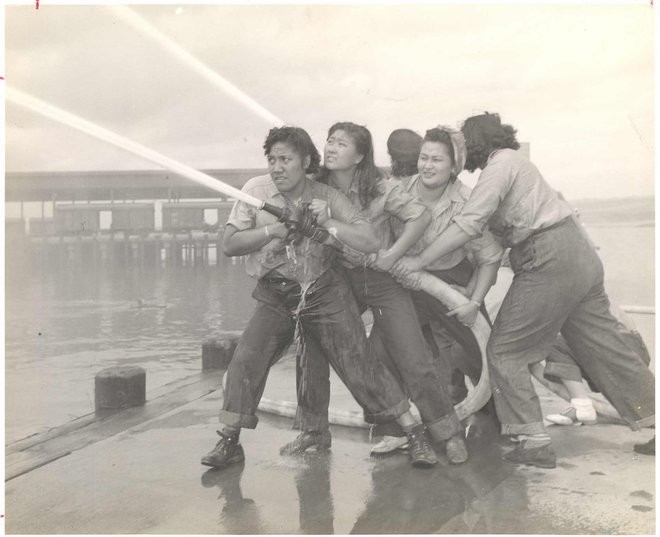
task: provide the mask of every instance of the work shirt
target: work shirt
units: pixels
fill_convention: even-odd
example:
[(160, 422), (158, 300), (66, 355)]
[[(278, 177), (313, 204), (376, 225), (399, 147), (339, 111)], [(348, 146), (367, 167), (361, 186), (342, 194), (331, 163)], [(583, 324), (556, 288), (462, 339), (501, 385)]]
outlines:
[(544, 179), (535, 165), (522, 155), (511, 149), (500, 149), (492, 153), (461, 213), (452, 219), (465, 233), (473, 237), (480, 236), (487, 225), (504, 246), (513, 246), (522, 242), (534, 232), (557, 223), (573, 213), (568, 204), (559, 199), (555, 192)]
[[(426, 211), (426, 207), (407, 192), (405, 190), (399, 180), (387, 179), (379, 179), (378, 186), (380, 194), (370, 202), (368, 206), (362, 209), (359, 197), (358, 182), (354, 181), (346, 194), (355, 207), (359, 209), (361, 217), (372, 223), (379, 240), (379, 249), (388, 249), (394, 241), (389, 217), (394, 217), (404, 223), (418, 218)], [(365, 265), (368, 256), (349, 247), (344, 245), (341, 252), (343, 264), (349, 268), (353, 268)], [(330, 185), (335, 188), (340, 188), (330, 178)]]
[[(459, 214), (470, 197), (471, 189), (464, 184), (457, 178), (455, 181), (448, 184), (443, 194), (430, 209), (432, 221), (416, 244), (408, 251), (407, 255), (418, 255), (423, 251), (444, 231), (450, 226), (454, 217)], [(426, 270), (448, 270), (458, 265), (470, 253), (476, 265), (485, 265), (500, 262), (505, 251), (488, 229), (484, 229), (482, 235), (471, 240), (463, 246), (437, 259), (426, 268)], [(420, 179), (420, 174), (402, 179), (402, 184), (407, 192), (419, 199), (418, 187)], [(395, 236), (399, 237), (403, 230), (403, 226), (393, 220), (392, 224)]]
[[(287, 245), (283, 239), (276, 237), (258, 250), (247, 255), (246, 264), (246, 273), (256, 279), (266, 276), (284, 278), (302, 283), (314, 281), (329, 268), (336, 253), (336, 249), (305, 238), (297, 245)], [(314, 198), (326, 201), (334, 219), (347, 223), (366, 223), (349, 199), (340, 192), (328, 186), (306, 178), (305, 188), (298, 203), (306, 202), (310, 203)], [(248, 229), (258, 228), (276, 223), (277, 219), (274, 215), (241, 201), (236, 201), (229, 216), (227, 223), (240, 231)], [(292, 204), (279, 190), (268, 174), (250, 179), (243, 187), (242, 191), (278, 207), (284, 207)]]

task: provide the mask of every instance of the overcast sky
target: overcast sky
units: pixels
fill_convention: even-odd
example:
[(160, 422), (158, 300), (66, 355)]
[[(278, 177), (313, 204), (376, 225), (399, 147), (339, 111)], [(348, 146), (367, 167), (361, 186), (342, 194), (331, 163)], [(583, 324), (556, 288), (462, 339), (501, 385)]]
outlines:
[[(343, 119), (366, 125), (374, 135), (378, 165), (388, 165), (385, 142), (391, 130), (405, 126), (421, 133), (439, 123), (455, 125), (466, 117), (488, 109), (519, 130), (519, 140), (531, 142), (531, 157), (552, 185), (571, 198), (653, 195), (654, 151), (654, 9), (645, 4), (625, 5), (395, 5), (198, 6), (175, 4), (161, 6), (143, 5), (132, 8), (163, 33), (286, 122), (306, 128), (321, 149), (329, 125)], [(11, 86), (74, 113), (198, 169), (265, 166), (261, 143), (271, 124), (176, 59), (171, 53), (119, 17), (110, 6), (53, 6), (42, 0), (38, 11), (33, 5), (6, 7), (6, 81)], [(7, 171), (119, 169), (153, 169), (155, 165), (7, 102), (6, 115), (6, 167)]]

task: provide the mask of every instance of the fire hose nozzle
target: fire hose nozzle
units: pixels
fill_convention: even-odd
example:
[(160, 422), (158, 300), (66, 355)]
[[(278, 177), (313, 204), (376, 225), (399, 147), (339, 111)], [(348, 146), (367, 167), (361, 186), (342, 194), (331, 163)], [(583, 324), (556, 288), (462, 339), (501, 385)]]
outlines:
[(285, 220), (288, 216), (289, 211), (285, 206), (284, 208), (276, 206), (266, 202), (264, 202), (262, 209), (263, 210), (277, 217), (281, 221), (287, 221)]
[(316, 218), (310, 213), (309, 204), (305, 204), (301, 207), (293, 210), (287, 207), (281, 208), (265, 202), (262, 209), (277, 217), (279, 221), (283, 222), (289, 229), (308, 237), (317, 242), (324, 243), (328, 240), (329, 232), (316, 224)]

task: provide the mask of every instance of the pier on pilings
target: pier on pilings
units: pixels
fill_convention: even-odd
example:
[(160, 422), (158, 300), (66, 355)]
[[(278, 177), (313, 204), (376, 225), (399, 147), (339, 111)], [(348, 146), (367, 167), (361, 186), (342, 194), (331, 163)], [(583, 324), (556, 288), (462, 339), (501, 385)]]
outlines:
[[(88, 234), (35, 237), (26, 237), (22, 246), (24, 253), (44, 266), (55, 263), (61, 267), (71, 264), (76, 264), (96, 267), (111, 264), (123, 266), (151, 267), (208, 266), (221, 264), (224, 256), (222, 252), (222, 230), (211, 232), (190, 230), (186, 232), (157, 232), (141, 233), (119, 232), (99, 232)], [(13, 246), (14, 252), (19, 247)]]

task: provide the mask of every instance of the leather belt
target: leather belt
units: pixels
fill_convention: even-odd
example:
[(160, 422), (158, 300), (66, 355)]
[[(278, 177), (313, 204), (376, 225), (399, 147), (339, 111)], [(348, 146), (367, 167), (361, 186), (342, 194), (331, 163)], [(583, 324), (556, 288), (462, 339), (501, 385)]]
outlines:
[(567, 223), (571, 220), (571, 216), (568, 216), (563, 219), (549, 226), (536, 230), (535, 230), (529, 235), (531, 236), (529, 237), (534, 236), (559, 227)]

